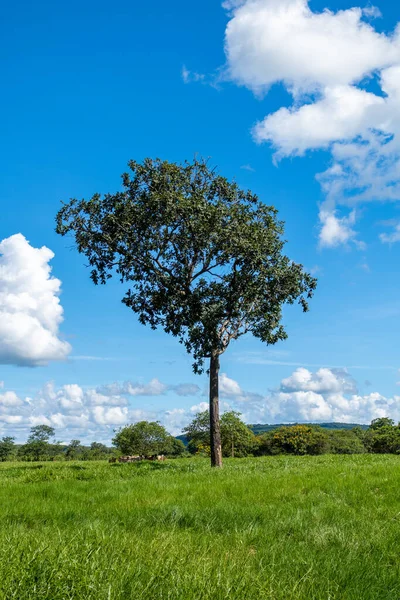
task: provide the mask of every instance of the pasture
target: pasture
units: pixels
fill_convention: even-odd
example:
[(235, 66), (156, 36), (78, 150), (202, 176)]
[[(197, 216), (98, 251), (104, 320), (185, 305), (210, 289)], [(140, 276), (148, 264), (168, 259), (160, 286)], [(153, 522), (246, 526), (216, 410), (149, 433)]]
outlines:
[(385, 455), (325, 456), (319, 457), (273, 457), (226, 460), (223, 470), (211, 470), (206, 459), (181, 459), (164, 463), (112, 464), (104, 463), (0, 463), (0, 600), (130, 600), (254, 600), (398, 600), (400, 594), (400, 457)]

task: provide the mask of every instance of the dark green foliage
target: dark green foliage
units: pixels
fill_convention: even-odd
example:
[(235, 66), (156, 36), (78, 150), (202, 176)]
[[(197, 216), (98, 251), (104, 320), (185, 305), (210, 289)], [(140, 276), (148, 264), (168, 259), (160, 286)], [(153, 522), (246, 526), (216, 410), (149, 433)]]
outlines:
[(387, 427), (392, 428), (394, 425), (394, 420), (393, 420), (389, 418), (386, 417), (382, 418), (377, 418), (372, 421), (370, 425), (370, 429), (374, 430), (378, 430), (384, 427)]
[(29, 438), (28, 436), (27, 444), (39, 442), (43, 442), (48, 443), (50, 438), (54, 437), (55, 433), (54, 428), (44, 424), (42, 425), (38, 425), (31, 428)]
[(181, 165), (159, 160), (145, 159), (142, 164), (135, 161), (129, 163), (130, 172), (123, 175), (123, 191), (101, 197), (98, 193), (89, 200), (72, 200), (58, 211), (56, 231), (62, 235), (73, 234), (79, 252), (86, 256), (92, 269), (91, 278), (95, 284), (105, 284), (114, 273), (129, 286), (122, 302), (138, 314), (139, 321), (154, 328), (160, 327), (176, 336), (194, 358), (195, 372), (202, 372), (205, 358), (225, 351), (230, 341), (250, 332), (265, 343), (272, 344), (288, 337), (281, 323), (282, 306), (298, 301), (306, 311), (317, 281), (282, 253), (284, 247), (282, 222), (278, 221), (276, 209), (259, 201), (257, 196), (220, 176), (204, 161), (196, 159)]
[[(350, 429), (359, 428), (363, 431), (368, 429), (370, 427), (367, 425), (352, 424), (342, 423), (337, 423), (334, 422), (330, 423), (319, 423), (318, 426), (323, 429), (336, 430), (336, 429), (345, 430)], [(266, 432), (275, 430), (286, 425), (284, 424), (251, 424), (247, 426), (253, 431), (255, 435), (260, 435)], [(305, 425), (314, 425), (311, 423), (300, 423), (300, 424)], [(298, 423), (294, 423), (291, 425), (299, 425)]]
[(179, 439), (171, 436), (169, 440), (168, 446), (166, 450), (162, 453), (173, 457), (178, 457), (182, 456), (187, 452), (185, 444)]
[(163, 426), (158, 422), (141, 421), (135, 424), (129, 425), (120, 429), (113, 439), (113, 443), (122, 454), (127, 455), (141, 455), (148, 456), (170, 452), (172, 442), (171, 437)]
[(65, 455), (68, 460), (75, 460), (81, 458), (84, 452), (84, 448), (81, 444), (79, 440), (71, 440), (70, 444), (67, 447), (65, 451)]
[(15, 437), (5, 436), (0, 441), (0, 461), (6, 461), (13, 453), (15, 449), (15, 445), (14, 443)]
[(397, 454), (400, 453), (400, 427), (388, 424), (383, 424), (377, 427), (372, 428), (366, 432), (364, 439), (364, 443), (369, 452), (382, 454), (393, 453)]
[(53, 457), (63, 450), (58, 444), (50, 444), (49, 439), (55, 435), (55, 429), (45, 424), (32, 427), (26, 444), (22, 446), (18, 449), (18, 456), (24, 460), (32, 460), (37, 461), (49, 457)]
[(221, 428), (222, 450), (224, 456), (237, 457), (243, 457), (248, 456), (253, 453), (257, 445), (255, 437), (253, 433), (241, 419), (239, 412), (229, 411), (223, 414), (221, 418)]
[[(252, 432), (240, 418), (240, 413), (233, 411), (224, 412), (220, 419), (221, 425), (222, 452), (224, 457), (243, 457), (248, 456), (254, 452), (257, 446), (256, 438)], [(204, 452), (209, 453), (210, 426), (209, 417), (209, 411), (205, 411), (197, 413), (191, 423), (184, 429), (185, 435), (188, 440), (188, 450), (193, 454)]]
[(365, 453), (366, 449), (361, 437), (354, 430), (331, 430), (327, 431), (329, 442), (329, 452), (335, 454), (356, 454)]
[(209, 447), (210, 437), (210, 420), (209, 411), (207, 410), (196, 414), (193, 419), (183, 430), (187, 440), (188, 440), (188, 451), (195, 454), (199, 447)]

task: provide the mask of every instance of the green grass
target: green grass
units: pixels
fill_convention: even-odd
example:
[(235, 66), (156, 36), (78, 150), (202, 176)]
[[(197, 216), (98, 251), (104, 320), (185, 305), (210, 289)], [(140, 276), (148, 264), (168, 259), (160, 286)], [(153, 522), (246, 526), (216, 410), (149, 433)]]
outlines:
[(97, 600), (223, 600), (269, 599), (274, 600), (361, 600), (398, 600), (400, 596), (400, 456), (359, 455), (355, 456), (277, 457), (226, 461), (223, 471), (211, 470), (206, 460), (197, 459), (170, 461), (164, 464), (52, 463), (34, 464), (6, 463), (0, 464), (0, 599)]

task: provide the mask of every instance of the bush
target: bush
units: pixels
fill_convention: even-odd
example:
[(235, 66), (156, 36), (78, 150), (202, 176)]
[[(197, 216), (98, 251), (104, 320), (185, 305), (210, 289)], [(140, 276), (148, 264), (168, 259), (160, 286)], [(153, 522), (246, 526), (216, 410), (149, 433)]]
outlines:
[(329, 452), (335, 454), (356, 454), (365, 453), (366, 449), (362, 440), (356, 433), (351, 430), (329, 430), (327, 433), (329, 440)]
[(287, 454), (304, 455), (308, 454), (315, 455), (322, 454), (328, 450), (329, 446), (329, 439), (326, 433), (320, 427), (304, 425), (295, 425), (291, 426), (285, 426), (263, 435), (259, 437), (259, 454)]

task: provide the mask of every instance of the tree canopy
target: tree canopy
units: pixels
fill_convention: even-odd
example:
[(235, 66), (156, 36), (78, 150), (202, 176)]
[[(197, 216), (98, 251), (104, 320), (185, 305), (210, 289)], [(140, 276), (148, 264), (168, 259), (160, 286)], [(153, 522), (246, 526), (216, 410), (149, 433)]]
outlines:
[(140, 455), (149, 456), (168, 452), (171, 446), (171, 437), (163, 426), (158, 422), (139, 421), (140, 422), (126, 426), (117, 431), (112, 443), (114, 444), (122, 454), (129, 455)]
[[(246, 456), (254, 451), (257, 445), (256, 437), (246, 424), (241, 420), (239, 412), (233, 411), (228, 411), (223, 413), (220, 420), (221, 428), (221, 440), (223, 456), (232, 457), (239, 457)], [(192, 453), (203, 452), (210, 453), (210, 418), (209, 411), (207, 410), (196, 414), (190, 423), (183, 430), (189, 442), (188, 447)]]
[(298, 301), (305, 311), (308, 307), (307, 302), (316, 286), (316, 280), (283, 254), (283, 223), (277, 219), (277, 210), (259, 200), (256, 195), (219, 175), (204, 161), (195, 159), (182, 165), (159, 160), (145, 159), (143, 163), (129, 161), (130, 172), (123, 175), (123, 191), (103, 196), (96, 194), (89, 200), (72, 200), (63, 206), (57, 215), (57, 232), (62, 235), (74, 233), (78, 250), (88, 258), (93, 282), (103, 284), (116, 273), (129, 287), (122, 301), (138, 315), (141, 323), (163, 328), (167, 332), (177, 336), (194, 358), (194, 368), (198, 373), (203, 369), (204, 359), (211, 356), (212, 351), (224, 352), (230, 341), (250, 332), (269, 345), (286, 338), (285, 328), (280, 324), (282, 304)]

